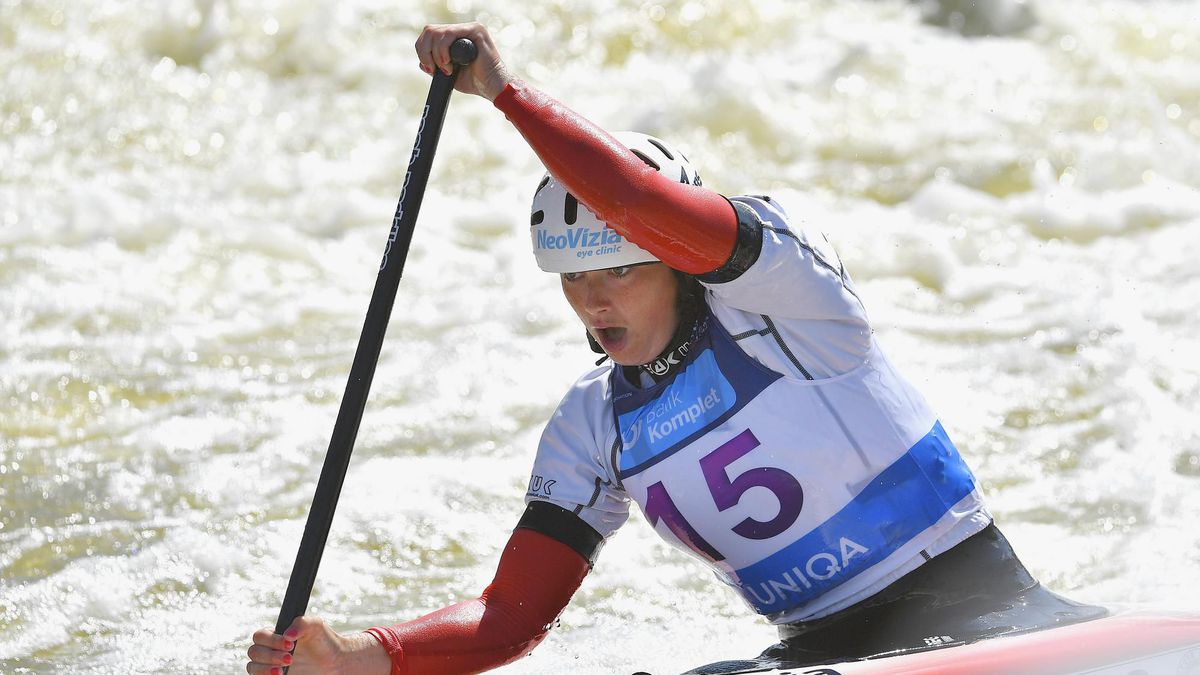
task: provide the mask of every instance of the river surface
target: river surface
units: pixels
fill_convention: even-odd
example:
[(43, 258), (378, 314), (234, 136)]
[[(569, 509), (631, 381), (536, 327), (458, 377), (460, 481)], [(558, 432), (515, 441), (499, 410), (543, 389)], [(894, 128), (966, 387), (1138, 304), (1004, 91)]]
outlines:
[[(335, 417), (428, 86), (410, 47), (425, 22), (485, 20), (514, 70), (610, 129), (640, 129), (672, 140), (702, 169), (706, 185), (727, 194), (769, 193), (826, 230), (856, 280), (883, 347), (928, 397), (979, 477), (996, 518), (1032, 571), (1049, 586), (1081, 601), (1200, 607), (1200, 14), (1200, 2), (1044, 0), (986, 37), (952, 17), (934, 26), (917, 5), (898, 1), (572, 2), (357, 0), (0, 0), (0, 672), (239, 673), (251, 631), (274, 623)], [(480, 98), (454, 98), (379, 367), (310, 608), (344, 631), (410, 618), (481, 591), (518, 515), (539, 430), (570, 384), (594, 359), (552, 276), (538, 272), (529, 251), (527, 207), (542, 168), (501, 114)], [(757, 654), (775, 636), (700, 565), (666, 547), (637, 515), (612, 541), (546, 643), (503, 673), (670, 673), (713, 660)]]

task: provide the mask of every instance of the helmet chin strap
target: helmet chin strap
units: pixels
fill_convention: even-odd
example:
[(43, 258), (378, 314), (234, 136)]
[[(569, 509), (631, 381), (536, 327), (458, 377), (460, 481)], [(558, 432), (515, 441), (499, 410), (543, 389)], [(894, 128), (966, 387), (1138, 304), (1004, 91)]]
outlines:
[(585, 330), (585, 332), (590, 348), (594, 353), (603, 354), (607, 358), (606, 353), (601, 346), (595, 339), (590, 332)]
[(676, 370), (684, 363), (694, 342), (704, 330), (706, 322), (702, 320), (703, 315), (695, 314), (681, 318), (680, 324), (667, 348), (655, 359), (645, 364), (637, 366), (637, 370), (648, 374), (655, 382), (659, 382), (673, 375)]
[[(675, 271), (679, 286), (676, 306), (679, 319), (675, 332), (664, 351), (653, 360), (636, 368), (651, 378), (657, 383), (673, 375), (686, 359), (694, 342), (699, 338), (707, 326), (706, 318), (707, 314), (703, 288), (693, 276)], [(625, 371), (631, 382), (640, 379), (635, 371)]]
[(603, 355), (594, 363), (598, 366), (604, 362), (605, 360), (609, 358), (608, 356), (601, 346), (595, 339), (590, 332), (585, 330), (585, 333), (591, 350), (595, 353)]

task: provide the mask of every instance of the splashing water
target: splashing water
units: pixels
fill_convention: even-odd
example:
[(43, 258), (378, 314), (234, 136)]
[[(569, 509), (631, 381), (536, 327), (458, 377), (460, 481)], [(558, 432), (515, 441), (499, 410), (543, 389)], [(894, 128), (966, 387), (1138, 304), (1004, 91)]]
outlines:
[[(1044, 0), (1004, 36), (966, 37), (902, 1), (584, 3), (174, 0), (143, 2), (0, 0), (0, 605), (0, 671), (238, 672), (253, 629), (274, 623), (343, 387), (428, 83), (410, 49), (424, 23), (484, 20), (514, 70), (610, 129), (638, 129), (672, 139), (703, 169), (706, 184), (727, 194), (768, 192), (826, 230), (853, 274), (889, 355), (924, 390), (978, 474), (997, 519), (1033, 572), (1053, 588), (1080, 600), (1196, 606), (1200, 599), (1200, 265), (1200, 80), (1200, 23), (1195, 2)], [(453, 101), (408, 266), (310, 609), (344, 631), (409, 618), (480, 592), (517, 517), (539, 428), (591, 356), (552, 276), (539, 274), (527, 249), (526, 208), (542, 169), (504, 117), (479, 98)], [(506, 673), (670, 671), (759, 652), (775, 636), (704, 570), (665, 547), (637, 517), (615, 538), (545, 644)]]

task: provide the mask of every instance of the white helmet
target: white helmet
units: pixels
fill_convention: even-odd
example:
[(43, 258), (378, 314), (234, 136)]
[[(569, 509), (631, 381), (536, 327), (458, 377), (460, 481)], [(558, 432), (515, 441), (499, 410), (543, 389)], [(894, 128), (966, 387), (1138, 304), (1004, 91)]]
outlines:
[[(548, 273), (580, 272), (617, 267), (658, 260), (655, 256), (625, 239), (576, 200), (555, 177), (547, 172), (535, 192), (531, 212), (531, 234), (535, 258), (540, 268)], [(613, 136), (659, 173), (679, 182), (698, 186), (702, 184), (699, 174), (685, 157), (662, 140), (637, 132), (616, 132)]]

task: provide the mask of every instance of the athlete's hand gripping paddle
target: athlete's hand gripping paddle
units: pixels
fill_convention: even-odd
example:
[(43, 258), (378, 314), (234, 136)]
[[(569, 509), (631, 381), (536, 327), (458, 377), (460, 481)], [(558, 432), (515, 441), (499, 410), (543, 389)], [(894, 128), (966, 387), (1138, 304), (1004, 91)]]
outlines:
[(295, 618), (305, 613), (329, 531), (381, 349), (406, 257), (408, 252), (446, 111), (459, 69), (474, 60), (477, 50), (471, 41), (464, 38), (456, 41), (449, 50), (455, 66), (450, 76), (435, 70), (420, 121), (413, 149), (356, 352), (293, 569), (275, 628), (275, 634), (283, 634)]

